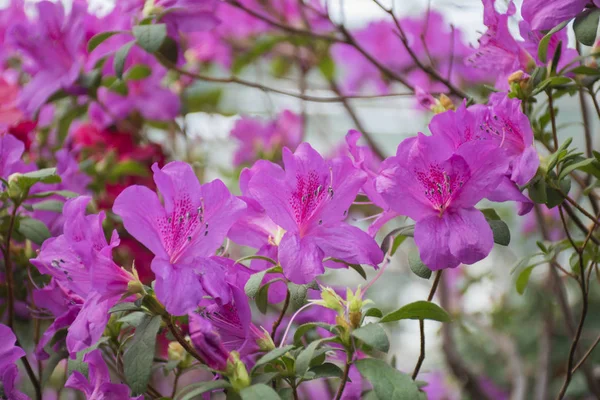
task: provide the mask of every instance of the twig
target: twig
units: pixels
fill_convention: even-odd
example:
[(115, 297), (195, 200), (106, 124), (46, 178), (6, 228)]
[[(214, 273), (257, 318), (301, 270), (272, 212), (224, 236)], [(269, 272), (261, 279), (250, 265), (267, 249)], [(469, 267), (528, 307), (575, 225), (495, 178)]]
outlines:
[(373, 0), (382, 10), (391, 16), (398, 31), (397, 33), (405, 48), (417, 66), (429, 75), (434, 79), (444, 84), (451, 93), (461, 98), (470, 98), (467, 94), (460, 89), (456, 87), (447, 79), (442, 76), (431, 66), (424, 65), (414, 52), (410, 45), (403, 29), (399, 21), (396, 17), (392, 9), (387, 8), (377, 0)]
[(335, 398), (335, 400), (340, 400), (342, 396), (349, 377), (349, 373), (352, 363), (352, 352), (347, 350), (346, 353), (347, 354), (346, 361), (343, 373), (341, 382), (338, 388)]
[(340, 91), (335, 81), (332, 78), (329, 82), (332, 91), (336, 93), (342, 99), (341, 101), (344, 107), (353, 121), (356, 127), (362, 134), (364, 138), (367, 142), (369, 146), (377, 156), (378, 158), (382, 160), (386, 158), (383, 152), (375, 142), (370, 135), (366, 130), (362, 124), (355, 111), (350, 104), (347, 99), (340, 95)]
[(163, 318), (169, 330), (173, 335), (179, 344), (191, 355), (203, 364), (207, 365), (205, 361), (200, 355), (190, 344), (182, 335), (178, 327), (174, 325), (171, 316), (164, 316)]
[(277, 330), (281, 323), (289, 306), (290, 302), (291, 295), (289, 290), (287, 290), (285, 299), (284, 304), (280, 313), (277, 319), (274, 323), (272, 327), (271, 336), (274, 342), (275, 340)]
[(596, 339), (595, 341), (586, 352), (579, 362), (578, 362), (574, 368), (573, 367), (572, 374), (573, 374), (584, 364), (587, 359), (592, 353), (600, 342), (600, 334)]
[[(412, 379), (415, 380), (419, 372), (423, 362), (425, 358), (425, 343), (424, 320), (419, 318), (420, 342), (420, 353), (419, 357), (412, 374)], [(440, 281), (442, 274), (443, 270), (438, 270), (436, 274), (434, 281), (427, 300), (429, 302), (431, 302), (434, 296)]]
[(413, 96), (413, 93), (397, 93), (378, 95), (354, 95), (330, 97), (321, 97), (301, 94), (282, 90), (270, 87), (257, 83), (232, 76), (223, 78), (213, 77), (192, 72), (179, 67), (157, 54), (158, 61), (167, 68), (186, 76), (203, 81), (217, 83), (228, 83), (237, 84), (258, 89), (260, 90), (297, 98), (305, 101), (321, 103), (326, 103), (341, 102), (348, 99), (377, 99), (385, 97)]
[(551, 119), (552, 135), (553, 135), (554, 147), (556, 149), (558, 149), (559, 145), (558, 144), (558, 140), (556, 122), (554, 109), (553, 104), (553, 98), (551, 89), (550, 88), (547, 92), (548, 100), (548, 104), (549, 114)]

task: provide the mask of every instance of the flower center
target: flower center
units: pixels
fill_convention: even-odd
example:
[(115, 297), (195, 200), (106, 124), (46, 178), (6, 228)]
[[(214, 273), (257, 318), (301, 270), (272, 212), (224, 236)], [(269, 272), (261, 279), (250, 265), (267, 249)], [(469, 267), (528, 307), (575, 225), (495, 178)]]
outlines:
[(435, 208), (440, 211), (440, 215), (447, 209), (450, 204), (454, 194), (464, 185), (464, 177), (460, 174), (453, 171), (449, 172), (445, 170), (437, 164), (431, 164), (428, 171), (415, 171), (416, 177), (424, 191), (425, 195)]
[(296, 189), (289, 200), (296, 222), (300, 225), (309, 220), (323, 201), (333, 198), (333, 194), (332, 181), (333, 179), (331, 169), (328, 183), (326, 176), (320, 176), (317, 172), (313, 170), (304, 175), (297, 174), (296, 179)]

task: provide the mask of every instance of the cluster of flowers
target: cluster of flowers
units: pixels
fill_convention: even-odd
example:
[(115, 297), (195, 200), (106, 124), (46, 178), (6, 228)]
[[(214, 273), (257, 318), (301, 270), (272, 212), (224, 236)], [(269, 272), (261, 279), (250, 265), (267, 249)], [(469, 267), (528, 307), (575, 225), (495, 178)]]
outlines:
[[(441, 32), (442, 16), (430, 11), (425, 17), (401, 19), (405, 37), (417, 57), (433, 57), (440, 72), (455, 84), (484, 82), (494, 70), (500, 92), (490, 96), (489, 103), (459, 107), (435, 115), (429, 126), (431, 136), (422, 133), (401, 142), (394, 156), (381, 161), (368, 146), (359, 146), (360, 132), (350, 131), (346, 137), (347, 154), (326, 158), (302, 140), (303, 120), (287, 110), (271, 122), (242, 117), (230, 134), (241, 143), (233, 161), (236, 167), (247, 166), (239, 177), (240, 196), (234, 196), (221, 180), (200, 184), (191, 165), (177, 161), (166, 163), (162, 149), (118, 129), (114, 125), (136, 113), (147, 120), (172, 120), (181, 113), (179, 85), (164, 86), (168, 69), (139, 47), (132, 46), (120, 72), (142, 75), (125, 81), (123, 89), (106, 83), (91, 94), (84, 82), (100, 64), (103, 77), (118, 74), (115, 53), (133, 40), (126, 32), (149, 15), (159, 15), (171, 38), (186, 43), (177, 65), (193, 60), (231, 67), (235, 49), (249, 45), (250, 39), (275, 29), (269, 21), (325, 33), (335, 30), (317, 0), (301, 11), (296, 0), (274, 1), (271, 8), (256, 0), (241, 0), (231, 4), (209, 0), (120, 1), (114, 10), (102, 17), (88, 11), (86, 1), (76, 0), (68, 14), (60, 2), (37, 2), (34, 17), (25, 14), (23, 1), (13, 1), (0, 12), (0, 60), (4, 66), (0, 78), (0, 176), (5, 184), (18, 175), (37, 169), (36, 160), (54, 157), (62, 183), (34, 185), (30, 194), (65, 190), (80, 195), (65, 202), (62, 214), (29, 206), (41, 200), (29, 198), (19, 212), (45, 222), (51, 233), (31, 262), (50, 282), (33, 293), (34, 302), (43, 306), (54, 319), (34, 350), (37, 360), (47, 360), (50, 343), (55, 351), (65, 346), (71, 357), (99, 342), (110, 319), (109, 310), (121, 301), (135, 299), (146, 290), (141, 282), (154, 281), (153, 292), (171, 316), (189, 316), (189, 334), (198, 352), (208, 366), (224, 374), (248, 362), (273, 339), (254, 324), (244, 287), (252, 274), (279, 265), (285, 279), (270, 285), (269, 300), (275, 303), (283, 300), (288, 290), (285, 281), (299, 285), (312, 283), (328, 269), (359, 263), (377, 268), (385, 257), (375, 238), (385, 223), (400, 216), (415, 220), (414, 237), (423, 263), (433, 271), (481, 261), (493, 248), (493, 233), (483, 213), (475, 207), (481, 200), (518, 202), (520, 216), (528, 213), (534, 205), (520, 190), (534, 177), (539, 165), (532, 129), (519, 100), (508, 97), (508, 77), (520, 69), (524, 74), (547, 62), (538, 58), (537, 48), (544, 31), (582, 11), (589, 1), (573, 1), (554, 14), (546, 3), (533, 0), (524, 2), (520, 27), (523, 40), (516, 40), (508, 30), (508, 19), (517, 11), (511, 1), (505, 14), (497, 11), (493, 0), (484, 0), (486, 31), (476, 51), (464, 44), (457, 29)], [(394, 22), (377, 22), (353, 33), (357, 43), (381, 64), (427, 92), (444, 92), (447, 88), (422, 70), (413, 68), (415, 62), (399, 38)], [(118, 161), (133, 160), (152, 171), (154, 175), (103, 183), (103, 193), (94, 203), (120, 217), (128, 236), (121, 239), (115, 229), (107, 240), (103, 227), (106, 211), (88, 215), (94, 181), (79, 169), (78, 160), (106, 151), (114, 152)], [(390, 85), (377, 66), (350, 44), (337, 43), (330, 49), (337, 64), (352, 66), (343, 74), (342, 91), (351, 94), (373, 86), (379, 94), (388, 92)], [(33, 128), (47, 128), (54, 112), (47, 99), (62, 94), (73, 96), (78, 104), (88, 104), (89, 122), (76, 124), (63, 144), (53, 133), (42, 142), (32, 139)], [(127, 385), (112, 384), (100, 351), (94, 349), (83, 358), (90, 366), (89, 380), (75, 371), (66, 385), (83, 391), (90, 398), (130, 398)], [(10, 329), (0, 324), (0, 336), (7, 339), (0, 348), (0, 377), (6, 397), (17, 399), (27, 398), (15, 388), (16, 360), (25, 355)], [(360, 194), (383, 211), (366, 231), (350, 223), (349, 210)], [(119, 266), (112, 254), (125, 248), (147, 259), (152, 272)], [(256, 249), (256, 257), (247, 268), (228, 257), (225, 240)], [(554, 33), (549, 45), (550, 55), (567, 42), (565, 30)], [(111, 31), (112, 36), (89, 52), (87, 42), (96, 34)], [(578, 53), (563, 46), (559, 66), (568, 64)], [(360, 394), (361, 379), (353, 368), (351, 377)], [(68, 328), (64, 340), (56, 340), (55, 333)], [(47, 154), (54, 144), (65, 146), (53, 154)], [(19, 69), (29, 74), (25, 85)]]

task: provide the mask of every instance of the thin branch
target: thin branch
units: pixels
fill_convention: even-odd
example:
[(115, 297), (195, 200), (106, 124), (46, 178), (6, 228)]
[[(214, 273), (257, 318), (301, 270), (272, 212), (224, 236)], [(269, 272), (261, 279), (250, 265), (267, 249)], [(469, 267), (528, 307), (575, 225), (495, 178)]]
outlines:
[(285, 301), (279, 316), (272, 326), (271, 337), (274, 342), (275, 340), (277, 330), (281, 323), (289, 306), (290, 302), (291, 295), (289, 290), (287, 290)]
[(349, 377), (349, 374), (352, 363), (352, 352), (348, 351), (347, 352), (347, 356), (341, 382), (336, 393), (335, 400), (340, 400), (342, 396)]
[[(420, 353), (419, 357), (412, 374), (412, 379), (415, 380), (419, 372), (423, 362), (425, 358), (425, 343), (424, 320), (422, 319), (419, 320), (420, 340)], [(427, 301), (431, 302), (434, 296), (439, 284), (442, 274), (443, 270), (438, 270), (436, 274), (432, 287), (429, 293)]]
[(413, 93), (395, 93), (379, 95), (354, 95), (330, 97), (324, 97), (305, 95), (301, 93), (296, 93), (282, 90), (270, 87), (257, 83), (232, 76), (223, 78), (213, 77), (192, 72), (179, 67), (159, 55), (156, 55), (159, 62), (167, 68), (186, 76), (203, 81), (217, 83), (228, 83), (237, 84), (265, 91), (292, 97), (311, 102), (326, 103), (342, 102), (348, 99), (377, 99), (387, 97), (413, 96)]
[(586, 352), (584, 355), (574, 368), (573, 367), (572, 374), (573, 374), (584, 364), (587, 359), (592, 353), (600, 342), (600, 335), (599, 335), (594, 342)]
[(377, 0), (373, 0), (382, 10), (391, 16), (398, 31), (397, 33), (405, 48), (417, 66), (429, 75), (434, 79), (444, 84), (451, 93), (461, 98), (469, 98), (469, 96), (463, 91), (455, 86), (447, 79), (439, 74), (432, 66), (424, 65), (414, 52), (409, 43), (406, 35), (399, 21), (393, 12), (393, 10), (387, 8)]

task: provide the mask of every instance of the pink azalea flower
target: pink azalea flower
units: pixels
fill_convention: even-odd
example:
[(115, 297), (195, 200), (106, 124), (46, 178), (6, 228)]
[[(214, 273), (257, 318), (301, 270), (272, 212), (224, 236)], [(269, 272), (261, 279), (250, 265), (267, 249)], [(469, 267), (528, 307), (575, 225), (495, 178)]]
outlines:
[(20, 96), (20, 102), (25, 112), (30, 115), (34, 114), (46, 101), (51, 95), (61, 89), (67, 90), (74, 86), (83, 66), (84, 32), (82, 24), (82, 18), (86, 11), (85, 7), (79, 3), (75, 2), (69, 15), (65, 15), (65, 11), (61, 2), (42, 1), (36, 4), (38, 20), (15, 23), (8, 33), (8, 42), (23, 53), (31, 64), (32, 79), (24, 87)]
[[(590, 0), (524, 0), (521, 11), (524, 19), (530, 22), (532, 30), (550, 30), (562, 22), (573, 18), (579, 13), (583, 11), (584, 7), (590, 3)], [(600, 8), (600, 0), (594, 0), (593, 4)]]
[(29, 397), (18, 391), (15, 387), (15, 383), (18, 373), (18, 369), (15, 363), (20, 359), (26, 355), (25, 351), (15, 345), (17, 339), (12, 330), (7, 326), (0, 324), (0, 338), (2, 338), (2, 342), (0, 344), (0, 383), (2, 383), (3, 389), (3, 393), (8, 399), (15, 400), (29, 400)]
[(271, 159), (276, 158), (283, 147), (287, 147), (293, 150), (299, 145), (302, 139), (303, 131), (303, 122), (300, 116), (288, 110), (281, 112), (273, 121), (266, 121), (256, 118), (244, 117), (237, 121), (230, 134), (240, 142), (240, 145), (234, 156), (234, 165), (238, 166), (251, 163), (263, 157)]
[[(538, 45), (544, 34), (536, 30), (524, 12), (525, 20), (520, 22), (520, 32), (525, 41), (515, 39), (510, 32), (508, 25), (509, 18), (515, 14), (516, 10), (514, 3), (510, 2), (506, 13), (502, 14), (497, 11), (495, 7), (496, 0), (484, 0), (484, 23), (488, 29), (479, 40), (479, 47), (474, 55), (469, 60), (474, 67), (493, 73), (497, 77), (496, 86), (501, 89), (508, 89), (507, 79), (509, 75), (518, 70), (530, 72), (537, 65), (545, 65), (538, 58)], [(548, 58), (551, 59), (557, 47), (559, 41), (564, 42), (559, 67), (565, 65), (578, 55), (575, 49), (567, 49), (568, 39), (564, 29), (552, 36), (548, 48)]]
[(380, 175), (376, 181), (376, 188), (393, 210), (416, 221), (414, 238), (423, 262), (432, 270), (457, 267), (460, 263), (472, 264), (486, 257), (493, 247), (493, 237), (492, 232), (483, 214), (474, 207), (479, 201), (493, 192), (506, 172), (508, 164), (501, 150), (477, 141), (468, 142), (459, 147), (456, 151), (438, 138), (424, 135), (420, 133), (418, 137), (408, 138), (399, 145), (396, 156), (385, 159)]
[(196, 308), (204, 296), (208, 295), (225, 303), (229, 302), (231, 297), (221, 264), (210, 258), (221, 245), (229, 229), (246, 208), (244, 202), (234, 197), (220, 179), (201, 186), (190, 165), (180, 162), (172, 162), (160, 169), (156, 164), (152, 167), (156, 184), (164, 200), (164, 206), (160, 201), (156, 193), (146, 187), (135, 185), (124, 190), (115, 200), (113, 211), (122, 218), (126, 230), (155, 254), (151, 267), (156, 276), (155, 292), (158, 298), (171, 314), (182, 315)]
[(25, 147), (23, 143), (12, 135), (6, 134), (0, 137), (0, 177), (6, 179), (13, 173), (18, 172), (18, 171), (22, 164), (21, 159)]
[(89, 379), (78, 371), (74, 371), (65, 384), (66, 387), (78, 390), (84, 393), (87, 400), (104, 399), (144, 400), (143, 396), (132, 397), (128, 386), (124, 384), (115, 384), (111, 383), (109, 370), (105, 362), (99, 349), (95, 349), (86, 354), (82, 360), (87, 363), (89, 367)]
[(118, 236), (114, 230), (109, 244), (106, 239), (102, 226), (105, 217), (104, 213), (87, 215), (85, 211), (91, 197), (83, 196), (66, 201), (63, 211), (65, 219), (62, 235), (46, 240), (43, 244), (38, 256), (30, 261), (40, 272), (51, 276), (66, 289), (85, 300), (83, 306), (75, 320), (69, 328), (67, 336), (67, 348), (73, 357), (76, 352), (92, 345), (100, 338), (108, 321), (108, 310), (118, 302), (128, 289), (128, 283), (135, 279), (132, 275), (115, 264), (112, 259), (112, 249), (119, 244)]
[[(41, 308), (49, 311), (55, 318), (52, 324), (46, 330), (40, 339), (35, 351), (36, 358), (43, 361), (49, 357), (48, 353), (44, 349), (58, 331), (69, 327), (76, 320), (77, 316), (81, 310), (84, 301), (81, 297), (64, 287), (62, 283), (53, 278), (48, 285), (41, 289), (34, 291), (33, 296), (36, 305)], [(66, 343), (58, 340), (52, 348), (55, 351), (59, 351), (61, 347)]]
[(365, 174), (354, 167), (347, 157), (326, 161), (307, 143), (302, 143), (294, 154), (287, 148), (283, 148), (283, 163), (286, 169), (269, 162), (260, 163), (248, 183), (248, 192), (264, 209), (268, 217), (278, 226), (277, 235), (271, 237), (271, 242), (277, 246), (279, 262), (287, 278), (297, 284), (308, 283), (324, 272), (323, 260), (327, 257), (333, 257), (350, 263), (367, 264), (375, 266), (382, 261), (383, 255), (379, 247), (369, 235), (358, 228), (343, 222), (350, 206), (366, 179)]
[(218, 4), (218, 0), (154, 0), (155, 6), (160, 7), (166, 11), (165, 15), (161, 18), (161, 22), (166, 24), (168, 28), (174, 32), (181, 32), (185, 33), (203, 31), (209, 30), (215, 27), (219, 22), (215, 15), (215, 10)]
[(516, 201), (520, 203), (519, 215), (524, 215), (532, 209), (533, 203), (519, 191), (517, 185), (523, 186), (529, 182), (535, 175), (539, 166), (539, 158), (534, 145), (533, 131), (527, 117), (521, 110), (521, 102), (515, 99), (511, 99), (505, 94), (497, 93), (490, 96), (490, 101), (487, 106), (479, 105), (467, 108), (464, 102), (456, 111), (450, 110), (434, 116), (429, 126), (433, 136), (447, 140), (454, 149), (458, 149), (462, 144), (477, 141), (482, 141), (489, 145), (502, 149), (510, 167), (497, 189), (486, 197), (493, 201)]
[(346, 136), (346, 140), (349, 152), (353, 159), (354, 166), (364, 171), (367, 175), (367, 180), (361, 189), (365, 194), (376, 206), (380, 207), (383, 211), (379, 217), (369, 226), (368, 233), (375, 236), (382, 226), (398, 215), (395, 211), (391, 210), (384, 198), (377, 191), (375, 185), (375, 181), (377, 177), (381, 163), (381, 161), (369, 146), (359, 146), (357, 141), (361, 138), (361, 133), (355, 130), (350, 130)]

